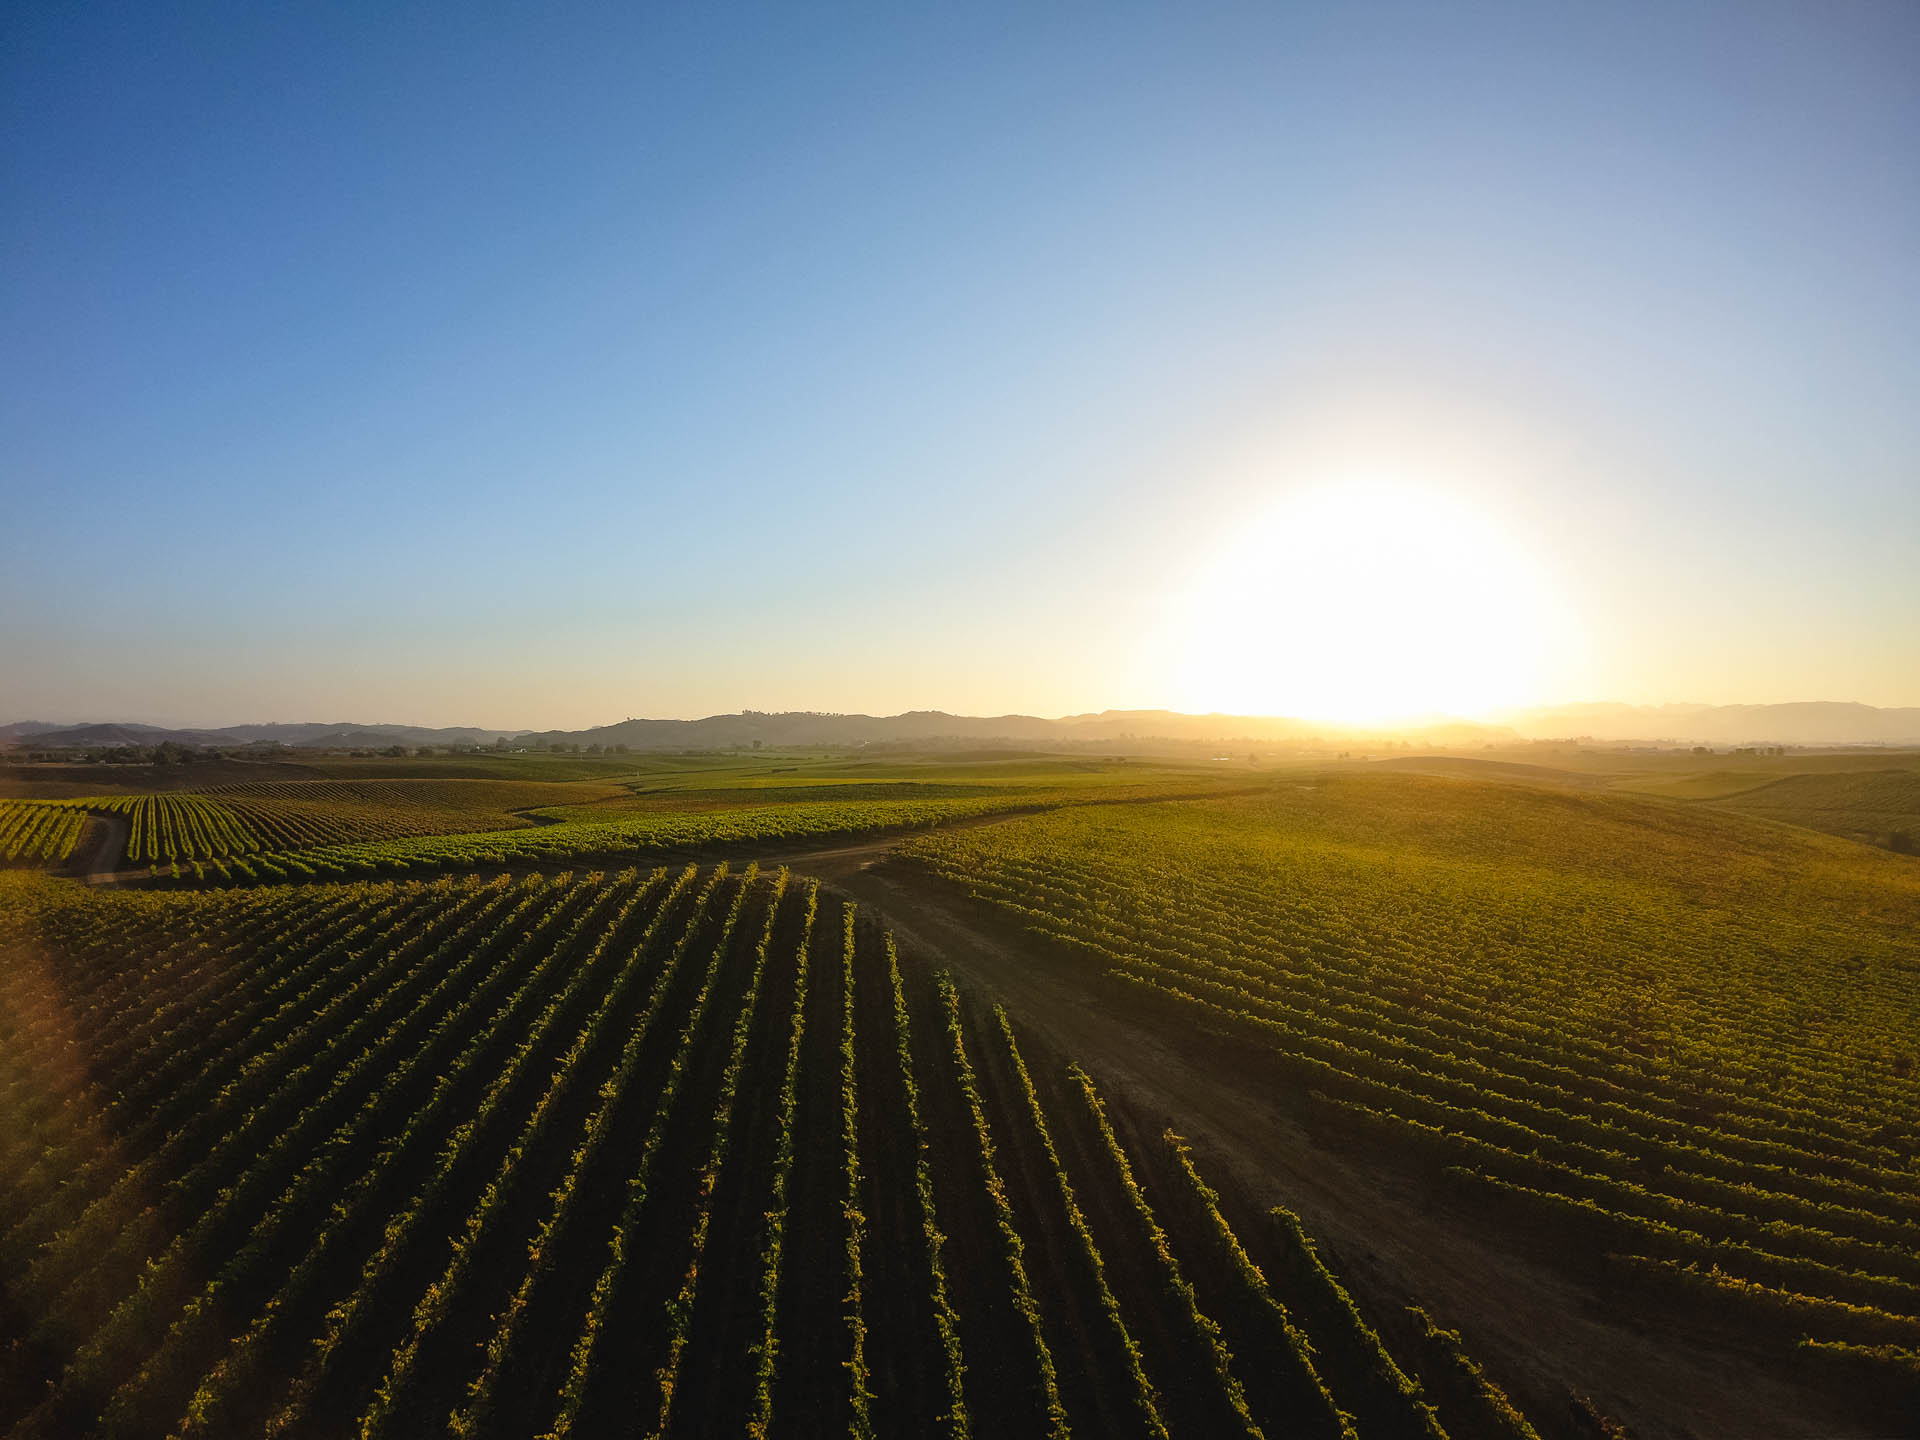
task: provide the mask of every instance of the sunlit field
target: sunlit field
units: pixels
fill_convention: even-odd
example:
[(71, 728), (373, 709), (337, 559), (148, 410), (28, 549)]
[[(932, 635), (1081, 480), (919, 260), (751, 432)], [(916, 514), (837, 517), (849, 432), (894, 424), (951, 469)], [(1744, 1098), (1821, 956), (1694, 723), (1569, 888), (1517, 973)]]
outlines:
[[(1661, 774), (1589, 751), (1578, 769), (1442, 756), (1334, 764), (793, 754), (640, 760), (621, 776), (492, 780), (410, 776), (292, 780), (3, 804), (16, 874), (3, 879), (6, 1351), (0, 1414), (14, 1434), (601, 1434), (640, 1414), (657, 1434), (862, 1432), (1567, 1435), (1563, 1415), (1719, 1421), (1748, 1412), (1688, 1388), (1733, 1365), (1761, 1403), (1853, 1423), (1908, 1403), (1920, 1333), (1919, 868), (1911, 858), (1810, 826), (1879, 824), (1903, 770), (1743, 774)], [(1661, 1339), (1661, 1374), (1581, 1373), (1586, 1304)], [(1522, 1266), (1488, 1293), (1398, 1233), (1412, 1204), (1425, 1234)], [(1733, 803), (1782, 790), (1812, 811), (1789, 825)], [(1515, 1328), (1541, 1307), (1568, 1309), (1564, 1330)]]

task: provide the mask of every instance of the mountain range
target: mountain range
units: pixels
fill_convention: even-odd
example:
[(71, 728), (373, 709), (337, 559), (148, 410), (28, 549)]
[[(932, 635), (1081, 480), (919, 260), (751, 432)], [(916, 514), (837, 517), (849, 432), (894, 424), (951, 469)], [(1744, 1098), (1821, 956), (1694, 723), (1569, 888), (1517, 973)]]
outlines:
[(1766, 744), (1811, 745), (1920, 744), (1920, 707), (1883, 708), (1851, 702), (1803, 702), (1761, 705), (1724, 705), (1672, 704), (1645, 706), (1601, 702), (1556, 706), (1517, 712), (1502, 718), (1519, 734), (1529, 738), (1589, 737), (1601, 741), (1661, 741), (1731, 745)]
[(241, 725), (214, 729), (170, 728), (125, 722), (65, 726), (28, 720), (0, 726), (0, 744), (29, 744), (62, 748), (109, 748), (125, 746), (153, 746), (170, 742), (189, 746), (227, 748), (258, 744), (285, 745), (297, 748), (348, 748), (381, 747), (398, 743), (414, 745), (455, 744), (492, 744), (497, 738), (511, 738), (522, 732), (478, 729), (470, 727), (432, 728), (393, 724), (322, 723)]
[[(1014, 714), (980, 718), (925, 710), (884, 717), (818, 712), (744, 712), (694, 719), (631, 719), (583, 730), (523, 731), (346, 722), (242, 725), (211, 729), (174, 729), (124, 722), (66, 726), (30, 721), (0, 725), (0, 746), (28, 744), (49, 748), (104, 748), (172, 743), (219, 748), (277, 744), (299, 749), (383, 748), (392, 745), (595, 744), (641, 750), (712, 749), (759, 743), (770, 746), (895, 744), (1016, 743), (1038, 747), (1173, 741), (1185, 743), (1273, 743), (1366, 738), (1368, 733), (1285, 717), (1193, 715), (1164, 710), (1109, 710), (1054, 719)], [(1607, 743), (1850, 745), (1920, 745), (1920, 707), (1886, 708), (1835, 702), (1718, 706), (1675, 704), (1643, 707), (1602, 701), (1511, 712), (1496, 725), (1444, 719), (1397, 728), (1393, 733), (1433, 747), (1460, 747), (1534, 739), (1586, 738)]]

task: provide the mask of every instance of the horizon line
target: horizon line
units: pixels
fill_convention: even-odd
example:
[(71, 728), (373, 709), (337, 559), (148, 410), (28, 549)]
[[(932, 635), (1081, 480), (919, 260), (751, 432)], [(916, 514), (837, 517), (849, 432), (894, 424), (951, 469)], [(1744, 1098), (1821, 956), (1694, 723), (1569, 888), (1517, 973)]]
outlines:
[(169, 721), (133, 718), (52, 720), (29, 716), (0, 722), (0, 728), (33, 725), (62, 730), (120, 725), (179, 731), (221, 731), (246, 728), (319, 726), (340, 730), (403, 728), (423, 730), (474, 730), (509, 736), (604, 730), (630, 723), (694, 724), (727, 718), (808, 716), (826, 719), (892, 720), (917, 715), (943, 715), (959, 720), (1027, 720), (1055, 724), (1114, 715), (1162, 715), (1190, 720), (1219, 719), (1290, 723), (1317, 726), (1343, 733), (1382, 733), (1451, 726), (1491, 729), (1510, 728), (1512, 721), (1549, 713), (1606, 707), (1631, 711), (1672, 711), (1763, 710), (1816, 706), (1862, 709), (1882, 713), (1920, 709), (1920, 704), (1879, 705), (1857, 700), (1809, 699), (1782, 701), (1630, 701), (1591, 699), (1550, 702), (1467, 714), (1436, 713), (1369, 720), (1344, 720), (1299, 713), (1212, 710), (1187, 711), (1161, 706), (1112, 706), (1053, 715), (1021, 710), (967, 712), (933, 707), (914, 707), (892, 712), (800, 708), (775, 710), (746, 707), (687, 715), (634, 715), (581, 725), (504, 726), (467, 722), (440, 724), (411, 720), (245, 720), (222, 723)]

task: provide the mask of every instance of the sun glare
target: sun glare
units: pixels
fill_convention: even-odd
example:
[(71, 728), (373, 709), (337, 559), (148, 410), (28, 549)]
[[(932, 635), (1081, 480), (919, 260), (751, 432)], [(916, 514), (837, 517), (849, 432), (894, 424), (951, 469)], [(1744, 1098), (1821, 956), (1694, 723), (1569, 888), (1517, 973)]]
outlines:
[(1297, 716), (1336, 725), (1385, 726), (1441, 716), (1473, 716), (1538, 701), (1559, 624), (1553, 592), (1534, 558), (1486, 514), (1451, 496), (1396, 482), (1369, 480), (1302, 490), (1240, 527), (1195, 575), (1172, 607), (1168, 637), (1176, 702), (1182, 709)]

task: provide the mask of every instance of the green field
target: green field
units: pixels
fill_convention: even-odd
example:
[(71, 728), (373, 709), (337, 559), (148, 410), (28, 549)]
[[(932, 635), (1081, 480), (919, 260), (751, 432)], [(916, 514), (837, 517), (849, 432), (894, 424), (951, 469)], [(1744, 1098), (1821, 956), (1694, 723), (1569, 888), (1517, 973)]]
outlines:
[[(1656, 754), (1638, 750), (1536, 747), (1547, 752), (1519, 751), (1497, 758), (1457, 756), (1407, 756), (1374, 763), (1367, 767), (1480, 780), (1521, 782), (1576, 789), (1611, 789), (1650, 797), (1704, 805), (1801, 826), (1908, 853), (1920, 848), (1920, 754), (1875, 750), (1768, 755), (1671, 751)], [(1533, 763), (1521, 763), (1519, 755), (1533, 755)]]
[(1900, 769), (1853, 773), (1795, 775), (1730, 794), (1716, 803), (1727, 810), (1825, 831), (1912, 854), (1920, 850), (1920, 770)]
[[(472, 868), (631, 861), (675, 851), (866, 837), (1026, 809), (1214, 793), (1232, 782), (1190, 767), (1054, 761), (871, 764), (836, 757), (813, 761), (676, 756), (649, 771), (624, 771), (622, 781), (440, 778), (422, 774), (377, 780), (301, 779), (232, 783), (201, 789), (83, 796), (59, 801), (0, 801), (17, 820), (19, 859), (29, 864), (64, 860), (86, 814), (116, 817), (128, 825), (117, 867), (137, 878), (176, 883), (248, 883)], [(49, 851), (56, 829), (65, 849)]]
[(93, 797), (67, 802), (89, 812), (126, 817), (130, 827), (123, 859), (130, 866), (226, 860), (260, 853), (533, 825), (523, 812), (593, 796), (625, 793), (616, 787), (540, 782), (416, 779), (371, 781), (286, 781), (228, 785), (204, 791)]
[(539, 865), (617, 861), (661, 853), (723, 846), (823, 840), (832, 836), (850, 839), (970, 819), (1019, 807), (1023, 797), (975, 797), (946, 800), (820, 802), (638, 811), (603, 820), (571, 820), (530, 829), (324, 847), (272, 858), (282, 865), (303, 865), (323, 873), (380, 873), (506, 865)]
[(1668, 1307), (1695, 1306), (1795, 1363), (1824, 1363), (1836, 1351), (1897, 1376), (1920, 1341), (1920, 864), (1837, 840), (1652, 801), (1411, 777), (1343, 774), (1295, 784), (1256, 798), (1068, 811), (912, 841), (902, 854), (1002, 914), (1152, 1014), (1220, 1028), (1258, 1043), (1313, 1123), (1343, 1142), (1373, 1145), (1437, 1176), (1492, 1223), (1553, 1232), (1569, 1250), (1605, 1258), (1603, 1286)]
[(59, 864), (67, 860), (83, 832), (86, 808), (69, 802), (0, 800), (0, 863), (42, 866)]
[[(476, 864), (606, 862), (710, 844), (774, 842), (840, 832), (856, 837), (1010, 810), (1256, 789), (1311, 780), (1318, 772), (1304, 767), (988, 753), (955, 757), (770, 751), (594, 757), (554, 755), (448, 756), (219, 764), (195, 778), (185, 767), (124, 767), (167, 782), (165, 789), (80, 791), (73, 775), (116, 767), (16, 767), (11, 790), (130, 822), (120, 868), (164, 870), (166, 879), (217, 881), (346, 876)], [(1342, 767), (1581, 791), (1613, 789), (1686, 804), (1711, 805), (1898, 850), (1920, 843), (1920, 759), (1901, 755), (1710, 756), (1538, 747), (1504, 756), (1407, 756)], [(69, 853), (79, 831), (12, 800), (8, 814), (40, 816), (42, 829), (0, 843), (0, 861), (56, 864)]]

